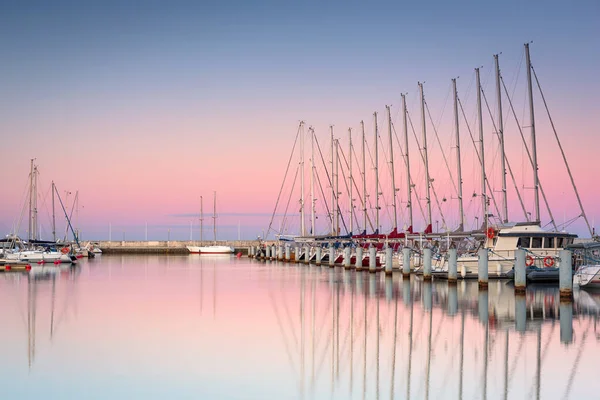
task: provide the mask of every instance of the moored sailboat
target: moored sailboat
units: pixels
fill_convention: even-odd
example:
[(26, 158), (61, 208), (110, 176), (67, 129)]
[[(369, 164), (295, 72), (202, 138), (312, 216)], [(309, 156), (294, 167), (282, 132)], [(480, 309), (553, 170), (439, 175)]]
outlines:
[[(213, 218), (214, 244), (207, 246), (185, 246), (191, 254), (232, 254), (234, 251), (233, 247), (229, 246), (221, 245), (217, 245), (216, 226), (216, 192), (214, 192), (214, 201)], [(202, 224), (203, 220), (202, 203), (202, 196), (201, 199), (201, 203), (200, 226), (200, 243), (202, 243), (202, 234), (203, 228)]]

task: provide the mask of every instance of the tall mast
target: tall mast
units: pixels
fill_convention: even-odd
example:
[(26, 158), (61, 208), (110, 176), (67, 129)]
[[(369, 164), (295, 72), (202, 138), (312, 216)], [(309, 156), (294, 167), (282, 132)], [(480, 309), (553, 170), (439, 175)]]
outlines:
[(424, 94), (423, 83), (419, 82), (418, 85), (420, 90), (421, 100), (421, 106), (422, 128), (422, 136), (424, 160), (425, 167), (426, 187), (426, 194), (427, 212), (428, 210), (427, 219), (428, 217), (426, 230), (432, 230), (432, 217), (431, 208), (430, 191), (431, 181), (429, 173), (428, 156), (427, 150), (426, 131), (424, 99)]
[(337, 229), (335, 223), (335, 214), (337, 211), (335, 210), (336, 198), (335, 188), (334, 181), (335, 164), (334, 159), (335, 154), (334, 149), (335, 144), (334, 140), (334, 136), (333, 125), (330, 125), (331, 141), (331, 194), (332, 192), (331, 205), (332, 208), (331, 213), (331, 227), (332, 235), (336, 235)]
[(409, 148), (407, 122), (407, 111), (405, 94), (401, 94), (402, 99), (403, 117), (403, 131), (404, 135), (405, 155), (406, 173), (407, 195), (407, 205), (409, 216), (409, 232), (412, 232), (413, 223), (412, 202), (412, 191), (410, 170), (409, 153)]
[(31, 241), (33, 238), (33, 233), (34, 226), (33, 218), (34, 220), (33, 212), (34, 208), (33, 201), (34, 197), (33, 193), (34, 177), (34, 159), (30, 159), (30, 176), (29, 205), (29, 216), (28, 239)]
[(37, 183), (38, 171), (37, 166), (34, 166), (33, 170), (33, 174), (34, 178), (33, 181), (34, 185), (33, 190), (33, 239), (39, 239), (38, 232), (38, 217), (37, 200), (38, 194), (37, 195), (38, 186), (38, 181)]
[(395, 178), (394, 167), (393, 148), (392, 129), (391, 110), (390, 106), (386, 106), (388, 117), (388, 129), (389, 137), (390, 153), (390, 157), (392, 192), (392, 196), (393, 218), (393, 231), (397, 231), (397, 212), (396, 197)]
[(375, 200), (376, 220), (376, 227), (375, 231), (379, 233), (379, 189), (378, 166), (378, 137), (377, 116), (377, 112), (374, 112), (374, 121), (375, 125), (374, 134), (374, 148), (375, 158), (374, 162), (375, 166), (374, 170), (375, 172), (375, 192), (376, 196)]
[(306, 235), (305, 221), (304, 198), (304, 131), (303, 127), (305, 122), (301, 121), (300, 143), (300, 147), (301, 157), (300, 161), (301, 183), (301, 197), (300, 201), (301, 221), (301, 237)]
[(367, 228), (367, 198), (366, 175), (366, 163), (365, 140), (365, 136), (364, 121), (361, 120), (362, 142), (362, 167), (363, 189), (363, 201), (364, 225), (365, 232)]
[(335, 225), (336, 231), (337, 236), (340, 232), (340, 226), (339, 221), (340, 223), (339, 202), (339, 145), (339, 141), (337, 138), (335, 141), (335, 200), (336, 198), (335, 207), (335, 217), (336, 221)]
[(505, 147), (503, 131), (503, 116), (502, 105), (501, 86), (500, 77), (499, 56), (497, 53), (494, 57), (496, 69), (497, 105), (498, 103), (498, 135), (500, 144), (501, 158), (502, 197), (503, 219), (504, 224), (508, 222), (508, 211), (506, 177), (506, 166)]
[(214, 241), (216, 245), (216, 217), (217, 219), (216, 210), (216, 191), (214, 191), (214, 199), (213, 218)]
[(53, 241), (56, 242), (56, 230), (55, 211), (55, 185), (53, 180), (52, 182), (52, 227)]
[(452, 79), (454, 95), (454, 106), (455, 128), (456, 155), (457, 159), (457, 174), (458, 186), (457, 191), (459, 211), (459, 224), (458, 231), (464, 231), (464, 211), (463, 207), (462, 180), (461, 158), (460, 147), (459, 122), (458, 105), (458, 98), (456, 82), (456, 78)]
[(309, 130), (311, 134), (311, 173), (310, 177), (311, 193), (311, 234), (315, 236), (315, 207), (314, 184), (315, 165), (314, 158), (314, 129), (310, 126)]
[(534, 109), (533, 96), (532, 83), (531, 68), (532, 70), (529, 49), (529, 44), (526, 42), (525, 47), (527, 71), (528, 91), (529, 97), (530, 119), (531, 135), (532, 157), (534, 181), (534, 191), (535, 213), (535, 220), (538, 224), (540, 221), (539, 196), (539, 184), (538, 173), (537, 152), (536, 145), (535, 126)]
[(479, 68), (475, 68), (476, 75), (477, 97), (477, 105), (479, 128), (479, 147), (481, 166), (481, 190), (482, 206), (483, 220), (484, 227), (487, 227), (487, 205), (486, 182), (485, 165), (484, 152), (483, 129), (482, 112), (481, 93), (480, 72)]
[(349, 196), (350, 218), (349, 226), (351, 228), (349, 229), (351, 234), (353, 231), (353, 189), (352, 166), (353, 147), (352, 146), (352, 128), (348, 128), (349, 140)]
[(202, 245), (203, 237), (203, 196), (200, 196), (200, 216), (199, 220), (200, 224), (200, 241)]

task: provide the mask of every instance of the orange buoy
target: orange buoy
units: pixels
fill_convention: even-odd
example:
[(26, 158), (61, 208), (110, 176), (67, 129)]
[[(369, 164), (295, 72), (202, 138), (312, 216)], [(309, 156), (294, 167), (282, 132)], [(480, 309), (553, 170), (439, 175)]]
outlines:
[(531, 255), (527, 255), (526, 260), (526, 266), (532, 266), (534, 263), (534, 259)]
[(554, 259), (552, 257), (548, 256), (546, 256), (543, 261), (545, 267), (549, 268), (553, 266), (554, 264)]

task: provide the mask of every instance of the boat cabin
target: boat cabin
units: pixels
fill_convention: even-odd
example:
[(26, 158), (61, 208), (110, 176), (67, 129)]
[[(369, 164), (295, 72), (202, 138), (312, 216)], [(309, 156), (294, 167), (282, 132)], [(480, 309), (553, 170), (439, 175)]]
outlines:
[(565, 248), (573, 243), (577, 235), (564, 232), (552, 232), (543, 230), (539, 225), (532, 223), (519, 223), (509, 227), (501, 228), (497, 235), (493, 238), (488, 240), (488, 246), (492, 248), (496, 251), (513, 251), (518, 248), (522, 248), (530, 250), (534, 252), (549, 251), (554, 252)]

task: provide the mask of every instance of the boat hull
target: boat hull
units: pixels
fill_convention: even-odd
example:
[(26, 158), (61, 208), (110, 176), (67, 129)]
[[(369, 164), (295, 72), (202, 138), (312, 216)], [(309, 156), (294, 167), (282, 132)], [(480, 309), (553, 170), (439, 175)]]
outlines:
[(579, 268), (575, 274), (573, 278), (573, 282), (574, 286), (578, 286), (581, 288), (589, 288), (600, 289), (600, 265), (584, 265)]
[(226, 246), (185, 246), (191, 254), (231, 254), (235, 251), (232, 247)]

